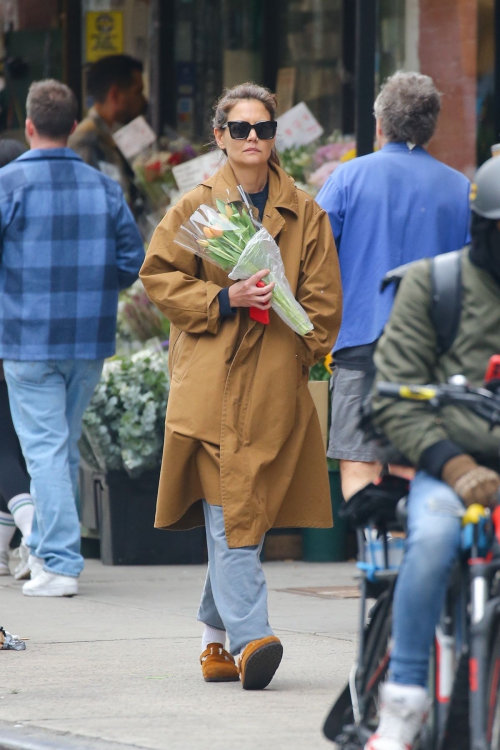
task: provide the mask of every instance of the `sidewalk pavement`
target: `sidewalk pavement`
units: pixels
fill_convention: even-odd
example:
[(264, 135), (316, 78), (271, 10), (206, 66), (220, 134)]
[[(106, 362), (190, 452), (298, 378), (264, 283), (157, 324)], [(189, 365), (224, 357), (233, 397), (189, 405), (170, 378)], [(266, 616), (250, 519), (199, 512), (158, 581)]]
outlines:
[(260, 692), (243, 691), (239, 683), (207, 684), (202, 680), (199, 662), (201, 627), (195, 618), (206, 571), (205, 566), (103, 567), (99, 561), (89, 560), (80, 580), (80, 596), (70, 599), (23, 598), (17, 581), (0, 578), (0, 624), (10, 631), (28, 639), (26, 652), (0, 652), (0, 750), (56, 748), (60, 750), (123, 750), (134, 747), (156, 750), (309, 750), (334, 747), (321, 736), (321, 724), (333, 700), (345, 683), (354, 657), (358, 600), (329, 598), (285, 591), (291, 588), (355, 586), (353, 564), (265, 563), (269, 592), (270, 623), (284, 644), (284, 661), (269, 688)]

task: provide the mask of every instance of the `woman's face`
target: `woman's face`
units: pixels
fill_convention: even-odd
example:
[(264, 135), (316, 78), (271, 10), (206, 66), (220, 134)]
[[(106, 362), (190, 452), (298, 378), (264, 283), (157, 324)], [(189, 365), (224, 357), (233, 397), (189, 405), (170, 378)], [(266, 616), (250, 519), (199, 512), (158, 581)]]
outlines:
[[(243, 140), (233, 140), (227, 127), (222, 130), (215, 128), (214, 132), (218, 147), (225, 150), (230, 161), (236, 165), (249, 167), (250, 166), (256, 167), (267, 163), (270, 157), (276, 139), (268, 140), (262, 140), (257, 137), (255, 130), (251, 130), (247, 138)], [(253, 125), (258, 122), (272, 119), (263, 103), (257, 100), (240, 100), (228, 113), (228, 121), (244, 121)]]

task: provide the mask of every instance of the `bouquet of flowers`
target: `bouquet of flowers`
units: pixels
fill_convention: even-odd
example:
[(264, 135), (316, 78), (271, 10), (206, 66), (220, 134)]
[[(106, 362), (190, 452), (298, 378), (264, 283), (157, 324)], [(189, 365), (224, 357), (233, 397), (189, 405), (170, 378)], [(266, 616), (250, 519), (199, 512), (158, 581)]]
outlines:
[(271, 236), (255, 217), (249, 199), (240, 185), (238, 189), (241, 200), (225, 203), (217, 199), (217, 210), (207, 205), (200, 206), (182, 226), (175, 239), (176, 243), (202, 257), (226, 271), (233, 280), (248, 279), (260, 270), (270, 269), (270, 273), (262, 280), (266, 285), (274, 281), (271, 305), (280, 318), (298, 334), (304, 335), (312, 330), (313, 326), (306, 313), (294, 296), (286, 276), (279, 248)]
[(147, 347), (129, 357), (117, 357), (107, 361), (104, 365), (102, 376), (83, 419), (82, 454), (91, 464), (104, 471), (125, 469), (130, 476), (137, 476), (144, 470), (157, 467), (160, 463), (163, 444), (165, 415), (169, 389), (168, 365), (168, 354), (158, 342)]
[(146, 194), (153, 208), (164, 209), (170, 202), (170, 194), (178, 188), (172, 171), (173, 167), (195, 158), (198, 154), (192, 146), (188, 143), (179, 145), (178, 150), (168, 150), (164, 151), (152, 150), (143, 152), (136, 157), (132, 164), (138, 183)]

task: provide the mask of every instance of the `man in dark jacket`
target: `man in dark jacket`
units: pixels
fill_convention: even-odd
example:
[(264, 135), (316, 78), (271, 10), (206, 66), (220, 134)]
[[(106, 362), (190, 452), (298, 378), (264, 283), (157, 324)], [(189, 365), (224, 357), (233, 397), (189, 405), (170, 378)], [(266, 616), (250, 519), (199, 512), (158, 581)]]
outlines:
[(146, 111), (147, 103), (143, 93), (143, 66), (141, 62), (127, 55), (112, 55), (101, 59), (90, 66), (87, 72), (87, 92), (93, 100), (93, 105), (84, 119), (79, 124), (69, 139), (69, 146), (88, 164), (94, 167), (118, 182), (122, 188), (130, 207), (134, 211), (137, 196), (132, 169), (116, 144), (112, 135), (115, 129), (127, 124)]
[[(417, 401), (394, 401), (375, 396), (374, 406), (376, 422), (393, 445), (418, 468), (412, 484), (408, 504), (408, 536), (405, 557), (399, 574), (394, 603), (393, 639), (389, 682), (383, 685), (381, 719), (378, 731), (368, 742), (365, 750), (409, 750), (419, 732), (427, 707), (427, 680), (430, 648), (445, 596), (450, 572), (459, 552), (461, 523), (464, 507), (474, 503), (491, 504), (500, 485), (499, 469), (500, 427), (490, 431), (489, 424), (468, 410), (457, 406), (445, 406), (437, 414)], [(439, 356), (435, 330), (431, 321), (431, 272), (429, 259), (419, 262), (407, 272), (397, 296), (391, 317), (375, 354), (377, 380), (409, 384), (444, 382), (453, 375), (462, 374), (471, 385), (482, 386), (489, 358), (500, 351), (500, 159), (491, 159), (478, 170), (473, 191), (472, 245), (462, 250), (462, 306), (457, 336), (446, 353)]]

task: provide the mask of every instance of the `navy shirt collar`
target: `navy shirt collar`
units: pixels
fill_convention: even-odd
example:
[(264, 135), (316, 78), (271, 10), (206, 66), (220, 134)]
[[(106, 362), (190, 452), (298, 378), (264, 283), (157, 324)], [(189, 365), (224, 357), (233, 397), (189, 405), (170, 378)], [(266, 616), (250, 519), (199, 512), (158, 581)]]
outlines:
[(388, 142), (382, 149), (383, 152), (393, 152), (420, 153), (425, 152), (424, 148), (420, 146), (416, 146), (412, 149), (410, 149), (406, 142)]
[(26, 152), (19, 157), (18, 157), (17, 161), (24, 160), (36, 160), (59, 159), (70, 159), (82, 161), (80, 157), (71, 149), (67, 147), (62, 148), (40, 149), (33, 149)]

